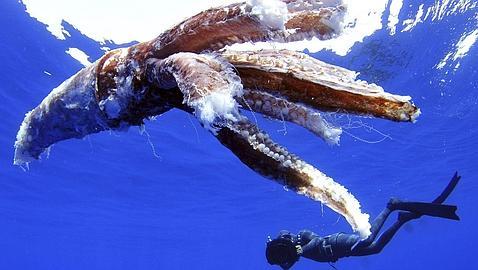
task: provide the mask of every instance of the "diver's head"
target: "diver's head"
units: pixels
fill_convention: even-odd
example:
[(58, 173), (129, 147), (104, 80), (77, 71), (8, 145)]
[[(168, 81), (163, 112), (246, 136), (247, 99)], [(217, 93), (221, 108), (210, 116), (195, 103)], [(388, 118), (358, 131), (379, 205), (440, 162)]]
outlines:
[(300, 244), (295, 236), (289, 232), (285, 231), (281, 231), (278, 237), (272, 240), (267, 243), (266, 253), (266, 257), (269, 264), (274, 265), (278, 265), (284, 269), (289, 269), (293, 264), (299, 260), (300, 255), (298, 251)]

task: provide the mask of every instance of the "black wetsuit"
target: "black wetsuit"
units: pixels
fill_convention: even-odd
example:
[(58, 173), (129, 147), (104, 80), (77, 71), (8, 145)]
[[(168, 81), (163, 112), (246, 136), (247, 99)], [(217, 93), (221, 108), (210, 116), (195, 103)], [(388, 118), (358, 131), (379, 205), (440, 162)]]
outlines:
[(322, 237), (308, 230), (301, 231), (297, 236), (293, 236), (302, 247), (302, 252), (301, 256), (310, 259), (320, 262), (335, 262), (340, 258), (352, 256), (362, 256), (379, 253), (402, 225), (408, 221), (420, 217), (417, 215), (408, 215), (398, 220), (377, 239), (377, 235), (391, 212), (390, 208), (385, 208), (372, 224), (371, 230), (371, 234), (366, 240), (360, 240), (359, 236), (355, 234), (338, 233)]

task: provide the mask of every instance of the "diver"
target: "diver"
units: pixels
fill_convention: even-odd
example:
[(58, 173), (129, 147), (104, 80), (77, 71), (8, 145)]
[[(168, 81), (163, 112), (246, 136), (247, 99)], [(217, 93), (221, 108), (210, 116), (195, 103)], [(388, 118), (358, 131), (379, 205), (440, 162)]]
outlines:
[[(278, 265), (283, 269), (288, 269), (298, 261), (301, 256), (319, 262), (326, 262), (330, 263), (335, 262), (340, 258), (352, 256), (365, 256), (380, 253), (382, 249), (386, 246), (401, 226), (407, 222), (419, 218), (424, 215), (455, 220), (460, 220), (455, 212), (457, 207), (453, 205), (446, 205), (442, 204), (454, 189), (461, 177), (456, 172), (448, 185), (438, 197), (430, 203), (416, 202), (406, 202), (396, 199), (392, 199), (388, 202), (387, 206), (374, 220), (371, 227), (371, 233), (369, 237), (363, 240), (360, 239), (359, 235), (353, 234), (338, 233), (322, 237), (308, 230), (304, 230), (295, 235), (287, 231), (281, 231), (278, 237), (273, 240), (269, 239), (266, 250), (266, 258), (270, 265)], [(388, 217), (394, 210), (400, 210), (397, 221), (389, 228), (377, 239), (377, 235)]]

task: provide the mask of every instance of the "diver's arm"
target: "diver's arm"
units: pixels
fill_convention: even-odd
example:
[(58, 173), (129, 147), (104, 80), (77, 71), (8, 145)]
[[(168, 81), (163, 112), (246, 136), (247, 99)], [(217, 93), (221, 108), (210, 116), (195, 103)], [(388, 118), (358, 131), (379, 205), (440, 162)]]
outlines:
[(322, 238), (316, 236), (310, 240), (307, 244), (302, 246), (301, 254), (300, 254), (302, 257), (310, 259), (316, 261), (320, 261), (318, 262), (324, 261), (323, 255), (321, 253), (320, 245), (322, 245)]
[(305, 230), (301, 230), (298, 234), (298, 238), (300, 239), (301, 246), (307, 245), (309, 242), (315, 238), (319, 237), (318, 236), (317, 234), (309, 230), (303, 229)]
[(298, 236), (300, 240), (301, 249), (299, 255), (305, 258), (307, 258), (315, 261), (322, 262), (328, 261), (327, 256), (321, 252), (321, 247), (323, 244), (323, 238), (317, 234), (309, 230), (303, 230), (299, 232)]

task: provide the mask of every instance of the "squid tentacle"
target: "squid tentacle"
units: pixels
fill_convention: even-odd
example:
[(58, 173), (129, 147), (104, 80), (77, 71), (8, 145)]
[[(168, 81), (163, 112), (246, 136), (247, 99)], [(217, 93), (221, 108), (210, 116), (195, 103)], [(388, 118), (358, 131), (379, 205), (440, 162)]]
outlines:
[(361, 212), (360, 204), (357, 200), (347, 189), (330, 178), (311, 165), (305, 162), (295, 155), (290, 153), (283, 147), (277, 144), (270, 139), (268, 135), (246, 119), (243, 119), (239, 121), (230, 123), (218, 131), (216, 136), (222, 144), (228, 148), (245, 164), (257, 172), (289, 188), (314, 200), (322, 202), (335, 211), (345, 217), (354, 230), (364, 237), (370, 234), (369, 215)]
[(285, 42), (297, 41), (315, 37), (321, 39), (330, 39), (340, 31), (340, 20), (345, 11), (344, 6), (325, 6), (317, 4), (312, 7), (298, 9), (291, 6), (290, 1), (282, 1), (276, 0), (273, 7), (275, 12), (271, 13), (267, 11), (266, 7), (256, 6), (250, 1), (209, 9), (189, 18), (170, 29), (151, 41), (136, 45), (131, 52), (132, 57), (140, 61), (146, 58), (155, 58), (162, 59), (179, 52), (192, 52), (199, 53), (203, 51), (216, 51), (230, 45), (241, 43), (266, 41)]
[(334, 127), (325, 120), (320, 113), (305, 106), (296, 103), (290, 102), (286, 99), (269, 94), (269, 93), (257, 90), (244, 89), (244, 93), (243, 98), (237, 98), (238, 102), (242, 105), (242, 108), (251, 110), (276, 119), (292, 122), (305, 128), (320, 137), (329, 144), (338, 144), (342, 133), (341, 129), (337, 127)]
[(107, 119), (101, 111), (95, 97), (95, 87), (96, 77), (94, 65), (84, 69), (74, 76), (66, 81), (56, 88), (35, 108), (31, 111), (27, 113), (16, 136), (14, 164), (21, 165), (36, 159), (49, 147), (53, 144), (57, 142), (72, 138), (81, 138), (89, 134), (97, 133), (107, 129), (108, 123)]
[(379, 86), (355, 79), (358, 74), (352, 71), (322, 62), (305, 54), (286, 50), (263, 50), (255, 52), (222, 51), (221, 55), (237, 69), (245, 88), (256, 88), (269, 92), (278, 94), (292, 102), (301, 102), (317, 110), (360, 114), (365, 115), (370, 115), (395, 121), (415, 121), (421, 111), (410, 101), (410, 96), (400, 96), (387, 93)]

